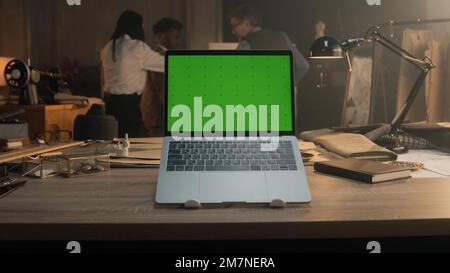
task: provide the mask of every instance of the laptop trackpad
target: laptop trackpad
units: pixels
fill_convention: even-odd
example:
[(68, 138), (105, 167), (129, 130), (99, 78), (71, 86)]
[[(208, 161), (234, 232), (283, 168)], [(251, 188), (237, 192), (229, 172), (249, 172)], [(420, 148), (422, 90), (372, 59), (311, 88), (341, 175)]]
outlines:
[(265, 173), (258, 173), (200, 173), (200, 201), (204, 203), (241, 202), (268, 202), (268, 188)]

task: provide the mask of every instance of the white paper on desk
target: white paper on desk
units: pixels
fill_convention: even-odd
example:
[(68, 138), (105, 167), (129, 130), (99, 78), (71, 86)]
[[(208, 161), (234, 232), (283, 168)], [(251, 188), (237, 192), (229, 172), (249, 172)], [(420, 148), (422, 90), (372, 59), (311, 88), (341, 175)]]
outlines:
[(443, 175), (424, 169), (420, 169), (422, 170), (412, 172), (412, 177), (415, 178), (444, 178), (448, 177)]
[(429, 171), (440, 175), (450, 177), (450, 154), (445, 153), (435, 150), (410, 150), (407, 154), (399, 155), (398, 160), (403, 161), (418, 162), (424, 164), (424, 168)]
[(317, 146), (312, 142), (299, 141), (300, 150), (305, 151), (313, 150), (317, 149)]

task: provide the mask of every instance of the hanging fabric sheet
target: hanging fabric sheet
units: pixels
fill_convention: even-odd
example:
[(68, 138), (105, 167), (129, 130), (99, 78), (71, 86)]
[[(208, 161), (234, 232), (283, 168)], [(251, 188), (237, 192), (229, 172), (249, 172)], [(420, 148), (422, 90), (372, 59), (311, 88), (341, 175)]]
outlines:
[[(406, 29), (403, 34), (403, 43), (402, 48), (418, 58), (421, 59), (425, 56), (425, 51), (427, 50), (429, 41), (433, 38), (429, 31)], [(416, 67), (406, 61), (402, 60), (400, 68), (400, 72), (398, 84), (397, 109), (398, 113), (404, 104), (409, 94), (411, 89), (415, 82), (420, 72)], [(418, 95), (406, 118), (406, 121), (414, 122), (417, 121), (422, 121), (426, 119), (426, 107), (425, 92), (422, 90)]]
[(353, 70), (350, 75), (346, 93), (346, 98), (343, 115), (343, 126), (352, 125), (364, 125), (369, 123), (369, 116), (371, 92), (372, 70), (372, 58), (354, 55), (352, 59), (352, 66)]
[(425, 55), (431, 58), (436, 66), (436, 68), (431, 71), (425, 82), (426, 119), (428, 123), (433, 123), (441, 122), (446, 120), (446, 113), (445, 106), (449, 106), (444, 99), (446, 95), (447, 61), (446, 52), (446, 48), (443, 43), (433, 40), (428, 43), (428, 49), (425, 53)]

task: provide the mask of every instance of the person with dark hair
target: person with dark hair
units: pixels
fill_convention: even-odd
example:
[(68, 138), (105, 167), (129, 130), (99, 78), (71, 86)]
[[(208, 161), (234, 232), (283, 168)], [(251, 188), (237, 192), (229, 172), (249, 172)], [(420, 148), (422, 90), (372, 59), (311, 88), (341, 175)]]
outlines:
[(162, 52), (172, 49), (181, 49), (184, 47), (182, 39), (182, 35), (183, 25), (182, 23), (172, 18), (163, 18), (154, 25), (152, 29), (154, 34), (156, 38), (157, 46), (157, 51)]
[(249, 5), (241, 5), (236, 8), (229, 14), (228, 19), (233, 33), (239, 40), (238, 50), (249, 50), (253, 49), (268, 50), (290, 50), (294, 52), (295, 70), (295, 78), (297, 85), (309, 70), (309, 64), (303, 56), (298, 50), (296, 46), (284, 32), (267, 30), (262, 28), (262, 17), (256, 9)]
[(110, 40), (101, 51), (102, 83), (102, 88), (105, 95), (106, 110), (108, 114), (115, 116), (119, 125), (119, 137), (123, 137), (127, 134), (131, 137), (141, 137), (147, 135), (143, 123), (140, 108), (141, 96), (146, 85), (148, 71), (164, 72), (164, 57), (154, 51), (145, 43), (144, 26), (143, 17), (139, 14), (133, 11), (124, 11), (118, 19), (115, 30)]
[(295, 116), (298, 117), (298, 106), (297, 101), (298, 95), (298, 91), (297, 87), (300, 82), (307, 73), (310, 67), (308, 62), (299, 51), (296, 46), (284, 32), (278, 31), (266, 30), (262, 28), (262, 17), (256, 9), (248, 5), (241, 5), (236, 8), (229, 14), (228, 19), (233, 33), (239, 40), (238, 50), (292, 50), (294, 57), (294, 72), (295, 88), (294, 92), (295, 108)]
[[(148, 76), (148, 83), (142, 96), (141, 105), (141, 110), (144, 124), (150, 136), (163, 136), (164, 132), (163, 128), (165, 101), (165, 78), (164, 74), (156, 72), (151, 72)], [(163, 18), (156, 23), (152, 28), (153, 33), (156, 39), (156, 43), (155, 50), (163, 55), (169, 50), (182, 49), (184, 46), (182, 39), (183, 24), (180, 22), (172, 18)]]

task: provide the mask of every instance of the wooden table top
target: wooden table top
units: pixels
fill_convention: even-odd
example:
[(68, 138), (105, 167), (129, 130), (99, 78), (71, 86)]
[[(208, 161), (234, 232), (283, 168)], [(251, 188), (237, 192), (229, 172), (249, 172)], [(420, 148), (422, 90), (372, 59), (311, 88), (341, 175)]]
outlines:
[(252, 205), (234, 205), (196, 210), (186, 210), (182, 208), (155, 206), (155, 194), (158, 169), (113, 169), (109, 175), (104, 175), (70, 179), (54, 178), (47, 180), (31, 180), (22, 188), (0, 200), (0, 240), (64, 240), (76, 238), (78, 240), (141, 240), (272, 239), (337, 238), (365, 238), (399, 236), (450, 236), (450, 179), (415, 179), (372, 185), (314, 173), (312, 167), (306, 167), (313, 200), (311, 204), (292, 205), (284, 209), (271, 209), (267, 207)]

